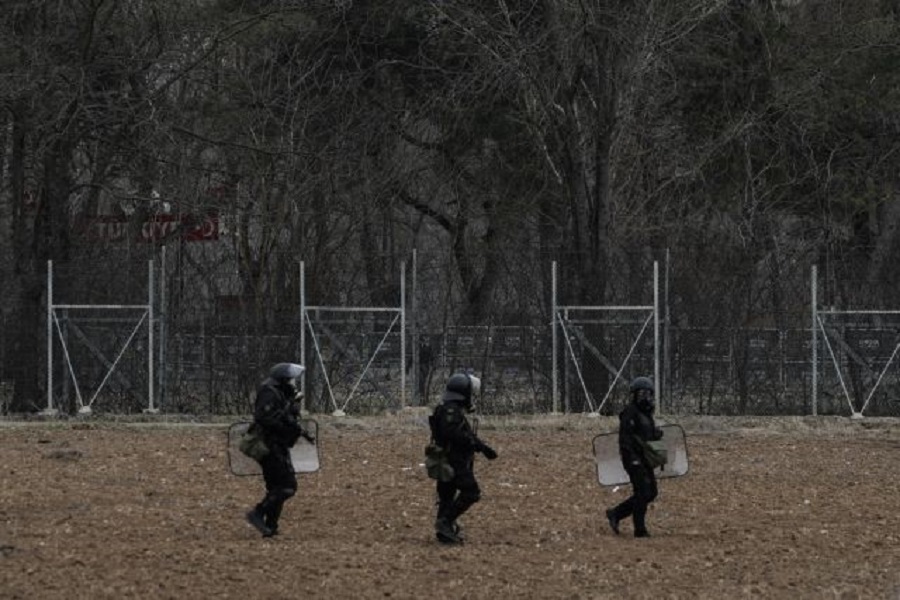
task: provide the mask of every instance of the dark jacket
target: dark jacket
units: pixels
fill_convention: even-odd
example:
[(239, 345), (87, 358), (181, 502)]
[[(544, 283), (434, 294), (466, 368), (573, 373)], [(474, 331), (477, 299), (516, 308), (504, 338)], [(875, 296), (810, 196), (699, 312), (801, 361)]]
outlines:
[(470, 462), (475, 452), (482, 452), (486, 446), (477, 436), (473, 430), (466, 416), (465, 410), (461, 403), (453, 402), (444, 402), (436, 407), (430, 421), (434, 440), (437, 445), (447, 450), (450, 462), (455, 465)]
[(261, 431), (266, 444), (276, 450), (292, 447), (303, 432), (298, 420), (299, 408), (274, 381), (265, 380), (258, 390), (254, 410), (254, 423)]
[(627, 468), (632, 465), (639, 464), (650, 468), (645, 459), (642, 446), (642, 442), (662, 439), (663, 431), (656, 427), (652, 414), (641, 410), (631, 401), (619, 415), (620, 422), (619, 431), (619, 450), (623, 465)]

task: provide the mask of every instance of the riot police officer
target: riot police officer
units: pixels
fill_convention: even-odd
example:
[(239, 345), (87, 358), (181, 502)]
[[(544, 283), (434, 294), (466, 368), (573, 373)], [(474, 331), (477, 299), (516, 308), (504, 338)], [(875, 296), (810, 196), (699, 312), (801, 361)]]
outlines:
[(637, 377), (630, 384), (631, 399), (629, 403), (619, 415), (620, 423), (618, 441), (621, 461), (632, 485), (632, 495), (620, 504), (606, 511), (606, 515), (610, 526), (615, 534), (619, 534), (619, 522), (630, 516), (633, 518), (634, 537), (650, 537), (645, 521), (648, 505), (657, 497), (658, 489), (653, 467), (648, 460), (645, 450), (647, 442), (661, 439), (664, 433), (654, 424), (653, 413), (655, 406), (653, 382), (647, 377)]
[(434, 442), (447, 451), (447, 459), (453, 470), (452, 480), (437, 482), (438, 505), (435, 529), (437, 539), (442, 543), (451, 544), (461, 543), (464, 537), (456, 520), (481, 498), (480, 488), (474, 474), (474, 454), (479, 451), (489, 460), (497, 459), (497, 453), (476, 435), (466, 415), (474, 410), (474, 395), (480, 390), (480, 381), (477, 377), (464, 373), (456, 373), (448, 379), (442, 400), (429, 418)]
[(289, 450), (301, 435), (312, 441), (312, 436), (303, 430), (299, 422), (299, 408), (296, 401), (300, 398), (296, 382), (305, 370), (304, 366), (292, 363), (278, 363), (271, 368), (269, 375), (258, 388), (254, 406), (254, 418), (252, 426), (261, 436), (269, 451), (260, 461), (267, 492), (260, 502), (246, 514), (246, 520), (266, 538), (278, 534), (279, 521), (284, 503), (296, 493), (297, 481)]

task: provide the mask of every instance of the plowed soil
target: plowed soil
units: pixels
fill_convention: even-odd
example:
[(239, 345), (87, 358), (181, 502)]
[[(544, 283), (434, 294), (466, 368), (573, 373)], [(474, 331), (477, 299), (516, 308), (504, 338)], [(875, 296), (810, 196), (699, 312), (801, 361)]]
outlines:
[(461, 547), (440, 546), (433, 538), (434, 490), (421, 465), (427, 433), (421, 411), (369, 419), (319, 417), (321, 470), (300, 477), (300, 492), (286, 505), (279, 537), (263, 540), (243, 519), (244, 512), (262, 496), (261, 479), (231, 475), (227, 468), (225, 424), (81, 422), (0, 423), (0, 597), (5, 598), (554, 598), (900, 598), (900, 420), (820, 418), (719, 420), (677, 419), (688, 433), (691, 467), (688, 476), (660, 481), (660, 496), (647, 515), (652, 539), (633, 539), (629, 522), (617, 537), (608, 529), (602, 510), (626, 497), (629, 488), (603, 488), (597, 484), (591, 453), (592, 435), (615, 427), (613, 420), (578, 416), (525, 419), (482, 419), (480, 433), (501, 455), (495, 462), (476, 460), (484, 499), (461, 519), (468, 541)]

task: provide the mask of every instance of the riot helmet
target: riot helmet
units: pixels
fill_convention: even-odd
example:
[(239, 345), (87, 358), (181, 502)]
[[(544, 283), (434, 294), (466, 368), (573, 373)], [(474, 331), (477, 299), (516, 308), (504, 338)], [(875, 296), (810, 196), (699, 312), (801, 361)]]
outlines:
[(481, 383), (480, 379), (472, 375), (464, 373), (456, 373), (448, 379), (445, 390), (442, 397), (443, 402), (461, 402), (468, 411), (474, 410), (474, 395), (480, 391)]
[(269, 378), (274, 381), (275, 385), (283, 389), (291, 398), (295, 395), (298, 389), (298, 380), (305, 371), (305, 367), (301, 365), (293, 363), (278, 363), (272, 367), (269, 374)]
[(640, 410), (647, 413), (651, 413), (655, 407), (655, 400), (654, 395), (655, 391), (653, 381), (649, 378), (644, 376), (640, 376), (631, 381), (630, 390), (632, 394), (632, 400)]

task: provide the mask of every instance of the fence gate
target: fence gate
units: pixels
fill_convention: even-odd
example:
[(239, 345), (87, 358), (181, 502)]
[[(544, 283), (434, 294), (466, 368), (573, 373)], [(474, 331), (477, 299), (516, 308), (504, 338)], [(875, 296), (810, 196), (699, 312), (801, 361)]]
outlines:
[[(850, 418), (862, 418), (874, 396), (884, 382), (892, 366), (898, 372), (893, 379), (895, 384), (900, 377), (897, 357), (900, 350), (900, 322), (891, 327), (884, 325), (884, 319), (900, 319), (900, 310), (848, 310), (824, 309), (819, 307), (817, 293), (817, 269), (814, 265), (811, 272), (812, 322), (811, 326), (812, 378), (811, 390), (812, 394), (811, 405), (812, 414), (817, 416), (819, 409), (819, 377), (818, 334), (822, 335), (826, 354), (834, 368), (841, 392), (850, 410)], [(849, 376), (857, 397), (855, 406), (847, 382)]]
[[(400, 407), (406, 407), (406, 359), (405, 262), (400, 263), (400, 307), (306, 306), (305, 289), (305, 265), (302, 260), (300, 264), (301, 300), (301, 362), (306, 366), (306, 333), (308, 328), (318, 365), (322, 371), (324, 386), (333, 409), (333, 416), (345, 416), (347, 408), (380, 352), (386, 348), (388, 338), (396, 326), (399, 330), (399, 359), (398, 364), (400, 384)], [(348, 341), (348, 332), (337, 327), (331, 327), (321, 319), (322, 314), (344, 314), (349, 318), (355, 315), (358, 320), (362, 314), (363, 323), (375, 324), (378, 315), (387, 315), (390, 320), (386, 327), (378, 323), (377, 339), (370, 343), (363, 337), (356, 346)], [(341, 363), (341, 355), (361, 358), (366, 361), (344, 397), (339, 400), (335, 395), (335, 387), (330, 376), (327, 358), (335, 358), (333, 362)], [(303, 375), (304, 406), (305, 410), (307, 380), (308, 368)], [(326, 339), (332, 352), (325, 352), (322, 345)], [(377, 387), (377, 383), (370, 375), (370, 383)]]
[[(562, 331), (565, 344), (563, 351), (568, 358), (565, 364), (573, 365), (591, 415), (597, 415), (605, 404), (624, 372), (638, 345), (644, 338), (651, 323), (653, 331), (653, 349), (654, 379), (658, 401), (663, 397), (660, 389), (660, 326), (659, 303), (659, 277), (658, 262), (653, 262), (653, 305), (614, 305), (608, 306), (558, 305), (557, 264), (554, 260), (552, 264), (552, 391), (553, 413), (559, 413), (558, 340), (558, 328)], [(597, 319), (597, 315), (623, 315), (637, 315), (637, 323), (640, 327), (620, 365), (616, 364), (603, 354), (601, 341), (589, 339), (582, 326)], [(596, 404), (587, 386), (573, 341), (577, 341), (584, 352), (592, 354), (612, 375), (613, 379), (601, 400)]]
[[(154, 363), (153, 359), (154, 335), (153, 293), (154, 287), (153, 260), (148, 262), (148, 290), (147, 303), (135, 305), (117, 304), (55, 304), (53, 292), (53, 262), (48, 260), (47, 281), (47, 307), (46, 326), (47, 348), (47, 407), (42, 413), (52, 415), (59, 413), (53, 401), (54, 367), (53, 340), (55, 331), (60, 342), (66, 371), (73, 385), (79, 414), (90, 414), (95, 401), (109, 380), (114, 374), (123, 356), (141, 329), (146, 325), (147, 343), (146, 352), (148, 405), (144, 412), (157, 412), (154, 403)], [(110, 321), (134, 327), (113, 358), (106, 356), (101, 348), (87, 336), (79, 324), (98, 320), (96, 314), (112, 312), (121, 316)], [(78, 371), (73, 364), (70, 341), (74, 335), (87, 349), (89, 354), (106, 367), (102, 380), (89, 397), (82, 388)], [(74, 317), (72, 313), (85, 313), (94, 317)]]

